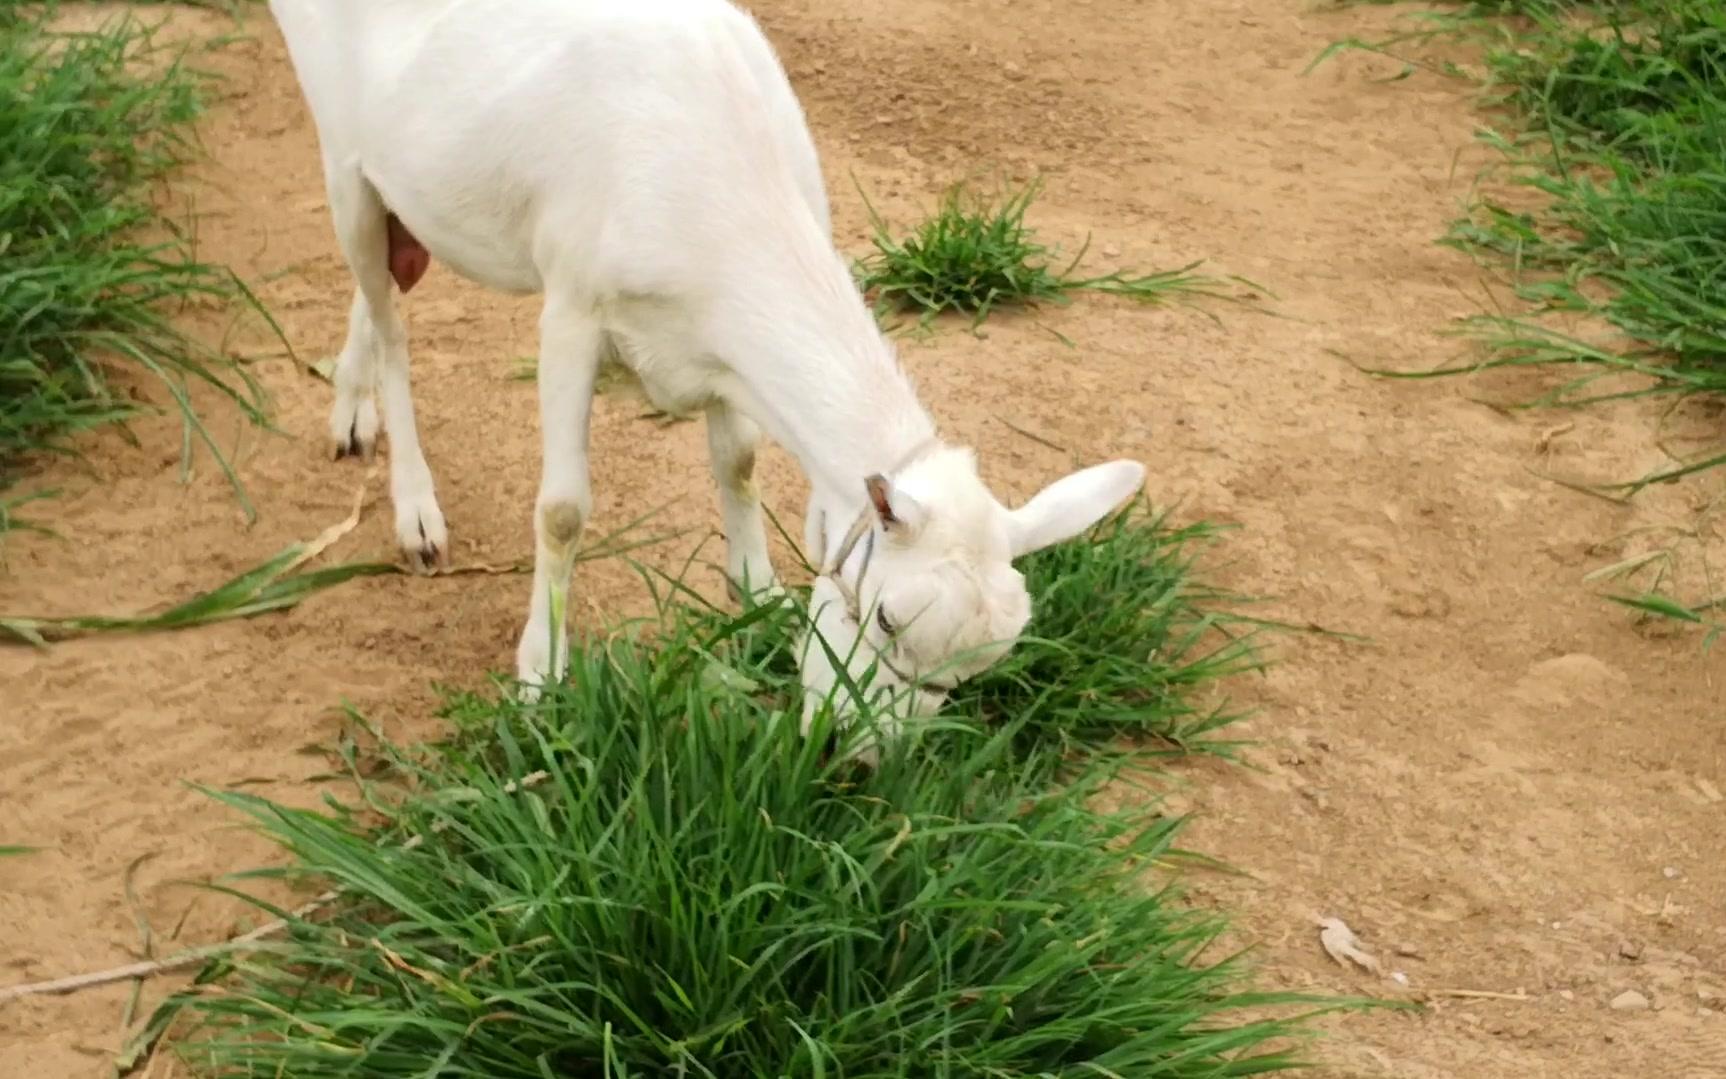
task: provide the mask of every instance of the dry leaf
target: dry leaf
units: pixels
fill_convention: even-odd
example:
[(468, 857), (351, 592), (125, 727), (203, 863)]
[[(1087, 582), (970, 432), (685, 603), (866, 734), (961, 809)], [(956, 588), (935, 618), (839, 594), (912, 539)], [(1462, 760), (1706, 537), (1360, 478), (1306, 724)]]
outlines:
[(1329, 956), (1340, 965), (1347, 965), (1351, 962), (1362, 969), (1374, 974), (1382, 973), (1379, 961), (1360, 947), (1360, 943), (1354, 932), (1342, 920), (1332, 917), (1318, 919), (1317, 923), (1320, 928), (1320, 943)]
[(376, 475), (379, 469), (374, 465), (367, 473), (365, 479), (355, 493), (352, 509), (346, 518), (330, 526), (303, 547), (284, 569), (284, 573), (291, 572), (322, 553), (357, 527), (361, 518), (365, 497), (369, 483)]

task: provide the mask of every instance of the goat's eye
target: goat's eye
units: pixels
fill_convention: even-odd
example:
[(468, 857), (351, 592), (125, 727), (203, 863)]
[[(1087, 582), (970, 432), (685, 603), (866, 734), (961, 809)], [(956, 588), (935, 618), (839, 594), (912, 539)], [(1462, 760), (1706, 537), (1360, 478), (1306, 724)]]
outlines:
[(878, 625), (884, 633), (891, 637), (894, 633), (894, 628), (885, 612), (883, 607), (877, 605), (876, 612), (876, 620)]

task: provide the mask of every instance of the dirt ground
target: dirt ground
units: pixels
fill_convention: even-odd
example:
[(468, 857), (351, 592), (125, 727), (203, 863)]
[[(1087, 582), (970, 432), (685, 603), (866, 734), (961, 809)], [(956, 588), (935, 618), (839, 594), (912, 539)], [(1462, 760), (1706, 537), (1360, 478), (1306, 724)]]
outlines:
[[(1309, 10), (1308, 0), (866, 0), (764, 0), (755, 6), (802, 94), (823, 155), (842, 245), (861, 253), (865, 221), (853, 174), (892, 218), (906, 221), (948, 181), (978, 167), (1049, 180), (1033, 223), (1068, 247), (1093, 231), (1095, 262), (1166, 268), (1196, 258), (1274, 289), (1279, 318), (1238, 309), (1148, 308), (1102, 299), (905, 345), (902, 353), (949, 436), (978, 445), (990, 482), (1015, 499), (1074, 465), (1129, 454), (1149, 464), (1151, 495), (1184, 515), (1240, 524), (1217, 574), (1284, 617), (1370, 637), (1365, 644), (1312, 635), (1281, 639), (1271, 673), (1232, 688), (1254, 706), (1252, 769), (1202, 763), (1180, 769), (1174, 802), (1199, 813), (1188, 843), (1251, 874), (1195, 878), (1196, 898), (1236, 913), (1271, 985), (1366, 993), (1395, 987), (1333, 964), (1318, 948), (1314, 917), (1339, 916), (1416, 989), (1441, 992), (1431, 1012), (1334, 1018), (1318, 1050), (1326, 1079), (1695, 1079), (1726, 1076), (1726, 668), (1695, 637), (1645, 628), (1600, 599), (1585, 574), (1692, 532), (1717, 479), (1651, 490), (1629, 508), (1574, 492), (1545, 476), (1620, 480), (1661, 463), (1652, 408), (1631, 404), (1573, 415), (1500, 412), (1478, 401), (1534, 389), (1533, 381), (1374, 381), (1343, 361), (1432, 367), (1464, 346), (1438, 331), (1482, 304), (1481, 270), (1433, 242), (1466, 190), (1452, 160), (1478, 120), (1458, 87), (1359, 58), (1300, 73), (1327, 41), (1386, 24), (1383, 12)], [(51, 852), (0, 863), (0, 982), (48, 977), (128, 962), (146, 917), (161, 950), (224, 937), (241, 926), (234, 906), (189, 884), (269, 856), (198, 784), (308, 799), (348, 702), (406, 737), (432, 732), (433, 681), (468, 684), (511, 664), (528, 582), (517, 575), (351, 582), (286, 614), (181, 633), (0, 651), (0, 841), (44, 844)], [(139, 424), (142, 449), (99, 436), (89, 470), (58, 466), (41, 477), (65, 496), (35, 508), (65, 539), (13, 536), (0, 575), (0, 612), (132, 611), (186, 596), (342, 518), (365, 473), (325, 457), (328, 386), (281, 358), (260, 364), (284, 437), (213, 424), (240, 452), (260, 519), (249, 529), (208, 458), (181, 484), (175, 422)], [(203, 135), (215, 158), (196, 192), (202, 252), (255, 282), (304, 360), (339, 345), (350, 284), (328, 224), (313, 133), (274, 26), (260, 16), (212, 62), (230, 78)], [(462, 564), (526, 559), (539, 458), (532, 384), (510, 379), (516, 358), (533, 354), (536, 305), (479, 292), (437, 265), (408, 302), (421, 429)], [(665, 524), (718, 527), (699, 425), (654, 426), (632, 399), (604, 398), (596, 416), (594, 478), (600, 531), (670, 498)], [(128, 989), (116, 986), (0, 1007), (0, 1075), (105, 1075)], [(645, 609), (646, 590), (620, 563), (595, 563), (578, 578), (588, 623)], [(339, 556), (394, 558), (383, 478)], [(773, 508), (794, 525), (805, 489), (784, 455), (771, 451), (760, 476)], [(190, 32), (230, 32), (223, 17), (176, 14)], [(688, 554), (689, 538), (648, 557), (668, 566)], [(1691, 573), (1706, 542), (1677, 547)], [(1611, 1006), (1632, 989), (1647, 1007)]]

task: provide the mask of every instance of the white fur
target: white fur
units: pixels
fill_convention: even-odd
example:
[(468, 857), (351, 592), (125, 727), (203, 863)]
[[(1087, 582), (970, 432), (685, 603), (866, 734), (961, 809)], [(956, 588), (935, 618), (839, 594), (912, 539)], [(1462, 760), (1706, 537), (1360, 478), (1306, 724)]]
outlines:
[[(811, 552), (830, 551), (868, 503), (863, 482), (931, 439), (935, 429), (832, 244), (824, 184), (801, 108), (773, 51), (752, 20), (725, 0), (271, 0), (317, 128), (336, 235), (357, 280), (348, 338), (337, 363), (332, 433), (369, 449), (381, 422), (391, 441), (391, 484), (399, 538), (416, 565), (433, 566), (448, 556), (447, 532), (415, 428), (405, 329), (395, 307), (386, 255), (385, 214), (393, 211), (434, 257), (473, 281), (503, 292), (543, 295), (539, 373), (543, 446), (533, 593), (517, 656), (520, 676), (531, 684), (563, 667), (552, 646), (581, 529), (589, 515), (588, 419), (598, 365), (611, 353), (635, 371), (649, 397), (666, 410), (706, 409), (728, 549), (728, 572), (757, 591), (774, 586), (760, 507), (750, 482), (755, 445), (763, 432), (792, 452), (812, 484), (805, 533)], [(1029, 618), (1029, 601), (1012, 559), (1083, 530), (1133, 493), (1144, 479), (1140, 464), (1119, 461), (1067, 477), (1015, 512), (1006, 510), (982, 484), (970, 451), (939, 444), (889, 480), (895, 521), (881, 523), (867, 586), (869, 611), (879, 602), (905, 623), (892, 641), (877, 638), (873, 620), (819, 616), (836, 652), (891, 655), (918, 672), (933, 671), (973, 648), (984, 654), (959, 662), (968, 675), (1000, 656)], [(810, 713), (837, 673), (823, 658), (804, 663)]]

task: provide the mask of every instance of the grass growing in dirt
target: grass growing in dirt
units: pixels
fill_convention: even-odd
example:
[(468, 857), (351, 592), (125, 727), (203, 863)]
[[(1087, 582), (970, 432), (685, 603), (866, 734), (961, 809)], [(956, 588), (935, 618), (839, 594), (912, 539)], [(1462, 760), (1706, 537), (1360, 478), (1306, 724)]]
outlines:
[(974, 328), (998, 307), (1067, 302), (1075, 292), (1101, 292), (1153, 301), (1185, 294), (1214, 294), (1218, 282), (1192, 272), (1198, 262), (1173, 270), (1141, 275), (1126, 270), (1088, 277), (1076, 273), (1085, 247), (1061, 269), (1055, 266), (1056, 252), (1042, 244), (1026, 221), (1026, 213), (1042, 187), (1036, 182), (990, 196), (958, 183), (941, 196), (933, 212), (909, 233), (899, 237), (870, 204), (873, 252), (858, 263), (858, 278), (866, 293), (874, 293), (879, 310), (918, 312), (922, 326), (946, 311), (969, 315)]
[[(1021, 669), (992, 672), (912, 740), (890, 745), (873, 772), (826, 753), (826, 729), (798, 737), (794, 640), (804, 618), (796, 599), (733, 613), (668, 601), (660, 620), (572, 648), (572, 680), (532, 706), (489, 693), (451, 698), (452, 738), (417, 752), (385, 743), (355, 805), (308, 813), (245, 794), (221, 794), (293, 854), (288, 876), (341, 896), (317, 914), (291, 918), (287, 938), (204, 971), (221, 992), (189, 991), (170, 1000), (151, 1028), (177, 1015), (191, 1022), (178, 1047), (200, 1074), (580, 1076), (1000, 1076), (1088, 1075), (1245, 1076), (1291, 1067), (1312, 999), (1254, 993), (1234, 958), (1211, 954), (1221, 923), (1180, 907), (1159, 868), (1178, 858), (1178, 821), (1090, 808), (1114, 758), (1068, 751), (1129, 728), (1179, 730), (1196, 709), (1179, 704), (1205, 676), (1148, 655), (1156, 641), (1183, 641), (1200, 612), (1127, 562), (1159, 561), (1164, 575), (1183, 577), (1181, 546), (1155, 519), (1139, 513), (1103, 524), (1089, 561), (1050, 551), (1028, 566), (1035, 588), (1070, 574), (1097, 588), (1114, 578), (1122, 595), (1089, 594), (1116, 630), (1150, 629), (1154, 640), (1117, 639), (1115, 651), (1143, 665), (1148, 686), (1086, 672), (1098, 644), (1073, 625), (1077, 591), (1047, 604), (1057, 631), (1021, 644)], [(1131, 710), (1134, 721), (1055, 733), (1033, 707), (1053, 693), (1088, 698), (1098, 714)], [(840, 751), (863, 731), (839, 733)]]
[[(1714, 0), (1478, 0), (1423, 14), (1420, 28), (1386, 41), (1338, 43), (1326, 55), (1351, 46), (1394, 54), (1405, 45), (1443, 35), (1482, 47), (1487, 95), (1502, 128), (1479, 134), (1498, 159), (1483, 177), (1508, 195), (1479, 195), (1442, 241), (1507, 272), (1525, 311), (1474, 316), (1462, 329), (1483, 344), (1486, 356), (1477, 364), (1425, 372), (1380, 372), (1408, 377), (1435, 377), (1495, 367), (1550, 367), (1567, 372), (1564, 382), (1529, 405), (1582, 406), (1611, 399), (1660, 396), (1676, 402), (1726, 392), (1726, 7)], [(1726, 450), (1717, 445), (1701, 451), (1668, 451), (1670, 463), (1597, 489), (1610, 497), (1629, 498), (1645, 488), (1726, 465)], [(1652, 615), (1704, 626), (1711, 642), (1719, 629), (1703, 612), (1718, 608), (1718, 596), (1682, 603), (1661, 594), (1658, 579), (1649, 593), (1611, 598)], [(1560, 332), (1547, 316), (1585, 316), (1602, 331)]]
[[(1444, 241), (1509, 269), (1520, 296), (1534, 304), (1533, 316), (1556, 311), (1599, 315), (1629, 338), (1626, 347), (1610, 347), (1553, 331), (1533, 317), (1492, 315), (1471, 321), (1490, 351), (1487, 366), (1562, 365), (1578, 372), (1544, 403), (1584, 404), (1607, 397), (1641, 394), (1685, 395), (1726, 392), (1726, 8), (1712, 0), (1618, 0), (1612, 3), (1517, 0), (1466, 4), (1403, 40), (1442, 33), (1472, 35), (1487, 46), (1484, 60), (1492, 103), (1509, 126), (1480, 135), (1501, 157), (1490, 178), (1507, 181), (1538, 208), (1528, 210), (1485, 195), (1450, 230)], [(1644, 376), (1645, 389), (1600, 391), (1590, 388), (1603, 377), (1624, 373)], [(1724, 454), (1645, 478), (1645, 484), (1725, 462)]]
[(201, 440), (239, 490), (224, 455), (191, 406), (187, 386), (197, 382), (216, 389), (261, 423), (261, 391), (223, 352), (189, 336), (170, 320), (186, 304), (219, 305), (250, 296), (227, 270), (198, 260), (188, 237), (152, 203), (153, 186), (193, 157), (192, 127), (200, 112), (199, 77), (137, 21), (111, 21), (99, 30), (64, 35), (49, 28), (54, 6), (8, 6), (0, 14), (0, 489), (15, 482), (18, 459), (27, 452), (65, 448), (67, 434), (134, 415), (139, 406), (109, 376), (114, 367), (133, 367), (160, 381), (185, 420), (188, 441)]
[(1609, 597), (1615, 602), (1646, 615), (1695, 627), (1703, 632), (1703, 645), (1705, 649), (1713, 646), (1726, 631), (1726, 623), (1711, 615), (1726, 608), (1726, 600), (1718, 599), (1687, 605), (1657, 593), (1645, 593), (1641, 595), (1620, 595)]
[(1194, 567), (1219, 534), (1208, 524), (1172, 527), (1166, 518), (1137, 505), (1092, 529), (1089, 540), (1050, 547), (1024, 560), (1023, 568), (1034, 604), (1024, 642), (980, 679), (961, 685), (953, 706), (996, 722), (1014, 722), (1037, 747), (1068, 754), (1099, 746), (1155, 743), (1170, 751), (1230, 752), (1236, 744), (1222, 735), (1241, 714), (1206, 696), (1228, 676), (1261, 670), (1262, 660), (1255, 646), (1259, 624), (1235, 611), (1241, 600), (1202, 583)]
[[(1520, 213), (1483, 199), (1469, 220), (1452, 228), (1449, 243), (1506, 258), (1525, 276), (1524, 295), (1547, 307), (1602, 315), (1639, 345), (1622, 353), (1605, 353), (1551, 334), (1536, 343), (1507, 326), (1494, 341), (1506, 356), (1635, 370), (1655, 378), (1655, 393), (1726, 391), (1726, 34), (1726, 9), (1717, 3), (1665, 0), (1603, 7), (1587, 26), (1543, 12), (1513, 49), (1496, 50), (1488, 61), (1510, 107), (1527, 121), (1528, 134), (1502, 144), (1519, 169), (1518, 181), (1548, 200), (1544, 212)], [(1586, 400), (1586, 379), (1568, 386), (1565, 396)]]

